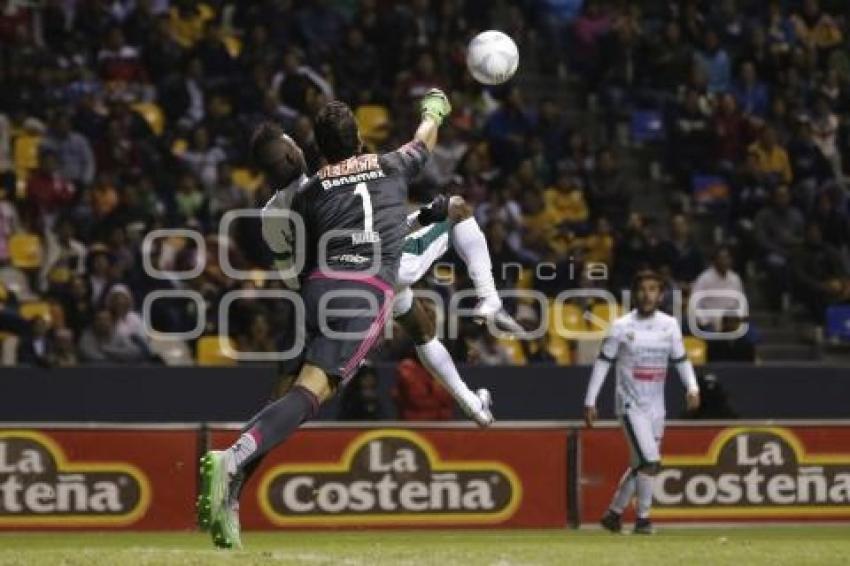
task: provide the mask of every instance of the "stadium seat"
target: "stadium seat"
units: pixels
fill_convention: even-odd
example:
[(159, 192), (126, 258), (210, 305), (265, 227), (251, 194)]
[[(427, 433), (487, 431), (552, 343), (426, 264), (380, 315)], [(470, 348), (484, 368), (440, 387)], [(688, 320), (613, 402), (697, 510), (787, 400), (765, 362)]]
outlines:
[(231, 179), (235, 185), (248, 192), (253, 193), (262, 184), (263, 180), (262, 174), (256, 173), (248, 168), (233, 168)]
[(704, 365), (707, 361), (707, 345), (704, 340), (693, 336), (684, 336), (684, 345), (688, 357), (694, 366), (699, 366)]
[(606, 330), (611, 322), (615, 319), (620, 316), (621, 308), (618, 304), (612, 309), (611, 304), (607, 302), (595, 303), (591, 310), (591, 315), (594, 317), (589, 322), (590, 329), (594, 331), (602, 331)]
[(41, 265), (43, 258), (43, 251), (40, 238), (36, 235), (28, 233), (19, 233), (13, 235), (9, 240), (9, 252), (12, 265), (20, 269), (33, 269), (37, 268)]
[(516, 289), (528, 290), (532, 289), (534, 280), (534, 273), (532, 269), (528, 268), (523, 268), (520, 272), (516, 284)]
[(174, 156), (179, 156), (186, 152), (188, 148), (188, 142), (182, 138), (178, 138), (174, 140), (171, 146), (171, 151)]
[(28, 133), (22, 133), (14, 139), (13, 154), (14, 166), (17, 178), (25, 180), (28, 172), (38, 167), (39, 159), (39, 149), (41, 141), (41, 136)]
[[(220, 344), (220, 338), (217, 336), (203, 336), (198, 339), (197, 344), (197, 363), (201, 366), (231, 366), (236, 365), (236, 361), (232, 358), (226, 355)], [(235, 350), (235, 345), (232, 340), (228, 339), (230, 343), (231, 348)]]
[(850, 341), (850, 306), (846, 305), (835, 305), (827, 308), (826, 315), (826, 327), (825, 332), (827, 337), (833, 340)]
[(389, 134), (389, 113), (387, 107), (376, 105), (365, 105), (357, 108), (355, 112), (355, 116), (363, 139), (366, 143), (372, 145), (379, 144), (386, 140)]
[(499, 342), (508, 352), (514, 365), (518, 365), (523, 366), (527, 364), (526, 357), (521, 344), (519, 340), (511, 338), (500, 338)]
[(557, 364), (562, 366), (571, 365), (572, 361), (572, 356), (569, 344), (569, 342), (562, 337), (550, 335), (548, 343), (547, 350), (555, 359)]
[(638, 143), (642, 143), (663, 140), (665, 136), (663, 117), (659, 111), (655, 110), (635, 110), (631, 116), (631, 136), (632, 140)]
[(222, 36), (222, 41), (229, 55), (234, 58), (238, 58), (242, 51), (243, 44), (239, 37), (231, 34), (226, 34)]
[(165, 123), (165, 118), (162, 110), (157, 104), (149, 102), (139, 102), (132, 105), (133, 110), (142, 116), (148, 124), (156, 136), (159, 136), (163, 134)]
[(19, 308), (19, 313), (24, 319), (31, 320), (40, 317), (44, 318), (51, 322), (53, 321), (53, 310), (51, 304), (45, 301), (36, 301), (32, 302), (22, 303)]
[(554, 303), (550, 305), (549, 318), (549, 334), (554, 337), (565, 339), (574, 339), (587, 332), (587, 326), (583, 317), (583, 312), (581, 308), (576, 305), (568, 303), (562, 304), (558, 303)]

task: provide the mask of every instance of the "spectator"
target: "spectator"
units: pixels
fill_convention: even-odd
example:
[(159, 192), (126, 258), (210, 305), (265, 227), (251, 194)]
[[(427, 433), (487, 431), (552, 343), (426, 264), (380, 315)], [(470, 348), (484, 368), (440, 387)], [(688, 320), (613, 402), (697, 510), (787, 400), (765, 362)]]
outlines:
[(210, 144), (209, 132), (203, 127), (199, 127), (193, 132), (191, 147), (180, 156), (181, 160), (186, 164), (189, 170), (201, 183), (207, 191), (211, 191), (218, 183), (218, 177), (219, 165), (226, 160), (225, 152), (220, 148)]
[(342, 391), (337, 419), (345, 421), (375, 421), (385, 419), (385, 413), (378, 390), (378, 379), (375, 370), (368, 366), (363, 366), (355, 375)]
[(683, 77), (687, 76), (688, 72), (693, 60), (693, 52), (691, 47), (683, 40), (681, 27), (677, 21), (670, 21), (665, 24), (664, 36), (653, 49), (650, 62), (651, 70), (647, 75), (654, 87), (667, 93), (673, 93), (680, 83)]
[(560, 175), (556, 184), (545, 191), (544, 196), (545, 205), (552, 214), (553, 221), (563, 230), (586, 232), (586, 223), (589, 213), (582, 190), (577, 179), (571, 177), (565, 174)]
[(53, 271), (58, 269), (67, 270), (68, 276), (75, 275), (82, 275), (85, 271), (87, 249), (84, 244), (76, 238), (74, 223), (67, 217), (58, 219), (55, 228), (55, 236), (53, 231), (47, 232), (45, 240), (45, 252), (40, 277), (42, 290), (47, 287), (48, 278)]
[[(707, 341), (707, 357), (712, 363), (719, 362), (742, 362), (751, 363), (756, 361), (756, 353), (755, 346), (747, 333), (736, 338), (714, 339)], [(740, 333), (744, 320), (735, 314), (728, 314), (723, 316), (721, 322), (716, 330), (731, 336)]]
[(201, 224), (201, 220), (206, 202), (204, 193), (201, 189), (195, 176), (191, 172), (186, 172), (180, 176), (175, 197), (177, 211), (183, 221), (190, 225), (197, 226)]
[(80, 358), (84, 363), (93, 365), (137, 363), (144, 361), (147, 357), (145, 350), (127, 337), (119, 335), (116, 331), (114, 321), (108, 309), (102, 309), (96, 312), (92, 325), (83, 332), (78, 346)]
[(712, 94), (725, 92), (729, 90), (731, 79), (731, 60), (727, 51), (721, 46), (719, 37), (716, 31), (710, 29), (704, 33), (703, 49), (697, 53), (695, 58), (696, 62), (702, 69), (708, 80), (708, 91)]
[[(709, 327), (716, 331), (722, 330), (724, 316), (723, 311), (741, 313), (741, 309), (746, 308), (746, 297), (740, 276), (732, 269), (733, 261), (731, 250), (725, 246), (720, 246), (715, 250), (711, 266), (701, 273), (692, 283), (691, 294), (694, 307), (704, 311), (713, 311), (714, 314), (698, 317), (697, 321), (700, 326)], [(699, 298), (701, 294), (705, 294), (704, 298)]]
[(271, 330), (272, 330), (268, 319), (266, 315), (262, 313), (255, 313), (251, 318), (248, 327), (245, 331), (238, 334), (236, 338), (237, 349), (242, 352), (251, 353), (266, 353), (278, 351)]
[(737, 102), (744, 114), (761, 118), (767, 114), (769, 99), (769, 95), (767, 87), (764, 82), (759, 80), (755, 64), (751, 61), (746, 61), (741, 65), (740, 74), (740, 79), (734, 90), (734, 95)]
[(133, 299), (129, 288), (121, 283), (110, 288), (105, 298), (104, 304), (109, 311), (113, 321), (115, 334), (122, 338), (126, 338), (141, 347), (146, 347), (148, 340), (144, 322), (138, 312), (133, 309)]
[(210, 218), (216, 224), (225, 213), (230, 210), (238, 210), (250, 207), (248, 196), (245, 191), (234, 183), (232, 179), (232, 171), (230, 165), (225, 161), (218, 163), (218, 169), (216, 177), (216, 184), (208, 193)]
[(833, 176), (839, 183), (843, 183), (843, 170), (841, 156), (836, 143), (839, 131), (839, 118), (831, 111), (829, 100), (825, 95), (820, 95), (817, 99), (811, 121), (811, 125), (813, 140), (823, 157), (830, 163)]
[(820, 225), (811, 222), (807, 227), (804, 245), (794, 253), (792, 260), (792, 274), (796, 297), (808, 308), (814, 320), (823, 321), (826, 309), (829, 305), (850, 300), (850, 278), (840, 252), (832, 246), (824, 241)]
[(719, 96), (719, 103), (713, 119), (713, 125), (716, 138), (715, 155), (723, 171), (732, 171), (740, 161), (743, 155), (749, 133), (749, 124), (738, 108), (736, 100), (731, 94), (726, 93)]
[(57, 213), (71, 202), (74, 197), (76, 189), (72, 182), (65, 178), (58, 169), (57, 157), (53, 151), (46, 148), (40, 151), (40, 167), (32, 173), (27, 183), (27, 201), (36, 217), (44, 220), (46, 227), (51, 227)]
[(591, 181), (587, 194), (589, 207), (596, 215), (604, 215), (616, 226), (625, 224), (628, 214), (634, 189), (628, 175), (619, 165), (612, 150), (608, 148), (602, 148), (597, 155), (597, 170)]
[(78, 187), (87, 187), (93, 182), (95, 174), (95, 161), (92, 148), (88, 140), (80, 133), (72, 129), (71, 117), (67, 112), (61, 112), (54, 121), (53, 126), (45, 140), (45, 146), (51, 150), (57, 157), (59, 170), (62, 175)]
[(777, 141), (776, 130), (770, 126), (765, 126), (760, 133), (757, 141), (750, 145), (748, 151), (754, 154), (759, 171), (764, 174), (774, 176), (780, 182), (784, 184), (790, 184), (793, 180), (793, 173), (790, 164), (788, 153)]
[(671, 220), (671, 231), (670, 238), (662, 242), (655, 253), (657, 264), (670, 266), (672, 277), (681, 285), (687, 285), (698, 277), (704, 266), (703, 256), (690, 231), (691, 222), (682, 214), (675, 214)]
[(65, 368), (70, 367), (75, 367), (79, 364), (74, 339), (74, 334), (70, 329), (64, 328), (58, 328), (54, 333), (53, 347), (48, 356), (48, 362), (51, 367)]
[(804, 219), (802, 213), (791, 204), (791, 195), (787, 186), (781, 185), (774, 192), (771, 206), (764, 208), (755, 216), (754, 233), (757, 246), (762, 255), (761, 259), (768, 273), (767, 287), (768, 297), (773, 308), (779, 308), (783, 293), (788, 290), (788, 266), (791, 255), (803, 242), (804, 230)]
[(54, 348), (50, 328), (50, 324), (48, 319), (42, 316), (37, 316), (30, 322), (30, 332), (20, 338), (17, 353), (17, 363), (21, 365), (35, 367), (49, 367), (51, 353)]
[(481, 365), (491, 366), (506, 365), (512, 365), (513, 361), (509, 352), (490, 332), (484, 331), (474, 343), (473, 346), (476, 352), (477, 359), (477, 363)]
[(437, 421), (452, 420), (454, 411), (454, 402), (451, 396), (418, 362), (409, 357), (401, 360), (396, 369), (397, 377), (396, 384), (393, 390), (393, 398), (395, 402), (399, 419), (405, 421)]
[(21, 230), (21, 224), (17, 209), (12, 201), (8, 198), (9, 194), (8, 190), (4, 188), (0, 188), (0, 264), (8, 262), (10, 257), (8, 244), (11, 237)]

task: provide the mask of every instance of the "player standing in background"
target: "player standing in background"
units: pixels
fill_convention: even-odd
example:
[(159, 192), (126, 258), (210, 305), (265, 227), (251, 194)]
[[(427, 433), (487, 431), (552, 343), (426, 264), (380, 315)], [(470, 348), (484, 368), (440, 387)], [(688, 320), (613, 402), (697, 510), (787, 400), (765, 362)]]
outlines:
[(445, 95), (437, 89), (427, 92), (421, 103), (422, 120), (412, 141), (394, 152), (380, 156), (373, 154), (358, 155), (362, 145), (353, 112), (343, 103), (334, 100), (319, 111), (315, 121), (316, 141), (328, 164), (304, 184), (300, 183), (291, 208), (303, 217), (307, 230), (306, 263), (300, 291), (305, 310), (306, 335), (303, 365), (292, 389), (280, 399), (267, 406), (252, 419), (246, 432), (227, 450), (207, 452), (201, 460), (201, 490), (198, 500), (198, 522), (201, 529), (210, 528), (215, 545), (228, 548), (241, 546), (237, 506), (228, 505), (230, 491), (251, 464), (285, 440), (304, 422), (314, 417), (319, 407), (350, 379), (379, 338), (390, 313), (403, 240), (406, 233), (407, 182), (422, 169), (436, 143), (439, 126), (451, 107)]
[(635, 534), (650, 534), (654, 533), (649, 516), (653, 494), (654, 476), (660, 468), (660, 445), (664, 429), (665, 409), (664, 388), (669, 361), (674, 363), (686, 390), (686, 401), (689, 411), (698, 408), (700, 401), (699, 391), (693, 367), (687, 358), (680, 328), (675, 318), (658, 310), (663, 295), (663, 281), (657, 273), (647, 271), (638, 273), (631, 289), (637, 307), (612, 323), (593, 368), (586, 395), (584, 413), (587, 426), (592, 427), (597, 416), (596, 400), (612, 363), (616, 361), (616, 413), (622, 424), (631, 454), (630, 466), (624, 474), (608, 510), (601, 521), (602, 526), (612, 532), (620, 532), (622, 528), (621, 514), (636, 493), (636, 523), (634, 529)]

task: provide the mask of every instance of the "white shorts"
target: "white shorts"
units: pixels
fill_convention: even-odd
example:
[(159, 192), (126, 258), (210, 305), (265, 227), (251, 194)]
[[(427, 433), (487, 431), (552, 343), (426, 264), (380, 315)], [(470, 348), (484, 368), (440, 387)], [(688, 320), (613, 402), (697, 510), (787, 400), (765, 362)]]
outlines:
[(420, 229), (406, 237), (402, 251), (396, 283), (396, 295), (393, 311), (395, 317), (408, 312), (412, 304), (413, 296), (410, 287), (425, 276), (436, 261), (448, 251), (450, 242), (450, 221), (443, 221)]
[(630, 452), (630, 463), (632, 468), (636, 469), (644, 465), (661, 462), (660, 448), (664, 430), (665, 418), (663, 414), (655, 414), (639, 408), (628, 407), (620, 417)]

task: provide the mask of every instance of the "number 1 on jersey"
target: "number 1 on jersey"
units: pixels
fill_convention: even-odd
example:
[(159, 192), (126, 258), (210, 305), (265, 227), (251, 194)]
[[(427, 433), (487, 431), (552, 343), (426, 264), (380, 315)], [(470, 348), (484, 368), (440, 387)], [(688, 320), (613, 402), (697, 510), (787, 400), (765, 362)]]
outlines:
[(355, 185), (354, 195), (358, 195), (362, 198), (364, 211), (364, 232), (369, 233), (373, 232), (373, 212), (371, 198), (366, 183), (362, 182)]

